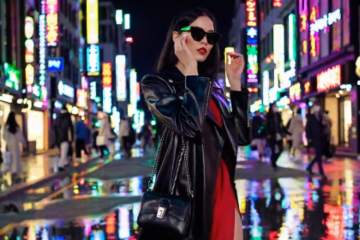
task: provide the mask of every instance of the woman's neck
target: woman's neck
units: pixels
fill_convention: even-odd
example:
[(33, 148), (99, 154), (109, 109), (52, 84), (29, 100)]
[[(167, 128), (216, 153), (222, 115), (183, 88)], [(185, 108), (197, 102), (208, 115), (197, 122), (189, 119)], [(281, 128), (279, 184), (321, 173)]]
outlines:
[(176, 64), (175, 63), (175, 67), (185, 76), (185, 69), (183, 65), (179, 62)]

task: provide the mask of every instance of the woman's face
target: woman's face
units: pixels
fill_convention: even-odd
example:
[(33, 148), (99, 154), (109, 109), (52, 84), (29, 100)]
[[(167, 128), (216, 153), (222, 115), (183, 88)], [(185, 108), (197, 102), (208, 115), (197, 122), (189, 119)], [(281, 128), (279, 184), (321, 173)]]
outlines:
[[(190, 32), (182, 32), (182, 36), (187, 35), (187, 45), (189, 49), (195, 58), (198, 62), (204, 62), (207, 58), (208, 57), (211, 50), (212, 50), (213, 46), (208, 43), (206, 35), (202, 40), (198, 41), (197, 41), (193, 39)], [(190, 27), (197, 27), (202, 29), (206, 32), (214, 32), (214, 24), (213, 22), (209, 17), (205, 16), (200, 16), (202, 17), (198, 17), (195, 21), (190, 24)], [(178, 33), (174, 32), (173, 38), (174, 38), (178, 37)]]

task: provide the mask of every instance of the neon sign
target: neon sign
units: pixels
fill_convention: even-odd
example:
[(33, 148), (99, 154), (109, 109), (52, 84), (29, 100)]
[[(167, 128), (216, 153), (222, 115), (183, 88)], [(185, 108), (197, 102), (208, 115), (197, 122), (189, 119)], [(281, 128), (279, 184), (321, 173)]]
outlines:
[(56, 47), (59, 39), (58, 38), (59, 34), (58, 17), (58, 0), (46, 0), (46, 12), (45, 10), (46, 16), (46, 24), (47, 22), (46, 28), (46, 32), (47, 46)]
[(19, 91), (20, 90), (21, 78), (21, 71), (17, 69), (13, 66), (11, 64), (5, 63), (4, 64), (4, 68), (5, 82), (5, 86), (12, 89)]
[(84, 89), (76, 89), (76, 93), (77, 99), (76, 104), (77, 106), (82, 108), (86, 108), (88, 107), (87, 103), (88, 95), (86, 90)]
[(112, 68), (111, 63), (102, 63), (102, 73), (103, 93), (103, 108), (104, 112), (109, 113), (111, 113), (112, 109), (112, 91), (111, 93), (112, 85)]
[(124, 17), (124, 24), (125, 22), (124, 26), (125, 30), (131, 29), (130, 28), (130, 14), (125, 14)]
[[(230, 59), (227, 55), (228, 52), (233, 52), (235, 51), (233, 47), (226, 47), (224, 53), (225, 57), (224, 55), (224, 59), (225, 69), (226, 69), (227, 63), (227, 61), (231, 60)], [(230, 87), (230, 83), (226, 73), (226, 71), (225, 72), (225, 81), (226, 87)]]
[(250, 27), (256, 27), (257, 25), (256, 5), (256, 0), (247, 0), (246, 3), (247, 21), (247, 26)]
[(45, 6), (44, 1), (45, 0), (41, 1), (41, 6), (39, 20), (39, 83), (41, 86), (45, 85), (46, 79), (46, 25), (45, 10)]
[(299, 101), (301, 98), (301, 84), (299, 83), (295, 83), (294, 85), (289, 88), (289, 93), (290, 101), (293, 102)]
[(321, 72), (322, 73), (317, 74), (317, 91), (319, 92), (326, 91), (339, 86), (341, 85), (341, 67), (340, 65), (336, 65), (326, 70)]
[(247, 18), (247, 30), (246, 28), (247, 36), (247, 82), (250, 83), (257, 83), (258, 81), (258, 34), (256, 8), (256, 1), (254, 0), (247, 0), (246, 4)]
[(115, 19), (116, 19), (116, 23), (117, 25), (121, 25), (123, 22), (123, 10), (119, 9), (120, 10), (116, 10)]
[(87, 21), (87, 43), (90, 44), (97, 44), (99, 41), (99, 25), (98, 6), (98, 0), (87, 0), (86, 4), (87, 12), (86, 17), (87, 15), (86, 23)]
[(276, 65), (276, 67), (274, 71), (274, 89), (278, 89), (279, 85), (280, 80), (281, 81), (284, 71), (284, 61), (285, 63), (284, 47), (285, 43), (284, 42), (284, 25), (280, 24), (275, 24), (273, 27), (273, 34), (274, 38), (273, 41), (274, 57), (274, 61)]
[(311, 34), (314, 34), (316, 32), (320, 32), (318, 31), (323, 30), (327, 27), (330, 26), (338, 21), (342, 20), (341, 19), (341, 11), (342, 10), (338, 9), (334, 11), (333, 11), (314, 21), (312, 22), (314, 23), (310, 24), (310, 30)]
[(124, 55), (117, 55), (116, 58), (116, 75), (117, 95), (117, 100), (120, 101), (125, 101), (127, 96), (126, 91), (126, 73), (125, 75), (126, 67), (126, 56)]
[[(310, 55), (314, 57), (317, 56), (317, 42), (318, 34), (314, 31), (310, 31)], [(316, 7), (312, 7), (310, 15), (310, 21), (311, 25), (310, 26), (314, 24), (316, 21), (317, 11)]]
[(273, 0), (273, 7), (282, 7), (282, 2), (284, 1), (280, 0)]
[(132, 114), (135, 114), (137, 110), (137, 73), (135, 69), (131, 69), (130, 74), (130, 103), (132, 107)]
[(35, 69), (33, 65), (32, 64), (34, 61), (34, 53), (35, 49), (33, 37), (35, 28), (34, 24), (34, 20), (31, 16), (26, 16), (25, 19), (25, 39), (26, 37), (25, 44), (25, 60), (26, 64), (25, 71), (25, 81), (27, 85), (32, 85), (34, 82), (35, 73)]
[(98, 76), (100, 73), (100, 49), (98, 45), (96, 45), (92, 44), (87, 47), (87, 71), (89, 76)]
[(311, 89), (311, 85), (310, 81), (306, 81), (308, 82), (305, 82), (304, 86), (304, 90), (305, 94), (306, 94), (310, 93)]
[(68, 97), (69, 98), (74, 98), (74, 88), (71, 86), (66, 84), (62, 81), (59, 81), (58, 83), (58, 87), (57, 87), (59, 95)]
[(262, 101), (265, 106), (268, 106), (269, 104), (269, 88), (270, 76), (269, 71), (264, 71), (262, 75), (263, 76), (262, 83), (263, 86), (262, 87), (263, 92), (262, 97), (263, 95), (263, 101)]
[(91, 100), (95, 100), (96, 98), (96, 89), (97, 91), (96, 81), (92, 81), (91, 83), (90, 81), (90, 98)]
[(64, 65), (64, 59), (60, 57), (58, 58), (53, 58), (48, 60), (48, 71), (63, 71)]

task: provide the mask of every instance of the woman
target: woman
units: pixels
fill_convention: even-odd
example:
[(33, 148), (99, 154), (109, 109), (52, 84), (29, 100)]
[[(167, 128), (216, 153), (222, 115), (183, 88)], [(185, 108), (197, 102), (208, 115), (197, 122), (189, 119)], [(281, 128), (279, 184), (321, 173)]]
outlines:
[[(215, 83), (219, 61), (219, 35), (216, 31), (216, 24), (213, 15), (205, 10), (197, 8), (178, 17), (171, 24), (157, 67), (158, 73), (154, 75), (146, 75), (141, 82), (144, 97), (149, 109), (158, 122), (164, 125), (159, 152), (159, 161), (155, 183), (153, 187), (153, 192), (168, 195), (172, 192), (176, 195), (186, 198), (193, 196), (189, 227), (187, 237), (179, 237), (166, 235), (162, 230), (145, 228), (141, 232), (139, 240), (158, 239), (237, 240), (243, 240), (241, 217), (236, 199), (236, 193), (234, 181), (238, 145), (249, 145), (251, 141), (250, 136), (250, 125), (248, 115), (248, 91), (242, 89), (240, 79), (244, 66), (243, 56), (236, 53), (228, 53), (229, 60), (226, 71), (231, 87), (231, 111), (226, 97), (223, 93), (219, 84)], [(179, 168), (180, 172), (176, 182), (174, 179), (178, 162), (184, 152), (186, 164)]]
[(259, 111), (257, 111), (255, 116), (253, 117), (252, 122), (252, 136), (256, 143), (256, 147), (259, 155), (259, 160), (261, 161), (265, 160), (265, 153), (266, 141), (266, 137), (265, 120)]
[(22, 143), (24, 147), (26, 147), (26, 143), (23, 135), (19, 126), (16, 121), (14, 112), (10, 112), (7, 119), (5, 127), (3, 133), (3, 138), (6, 143), (6, 147), (7, 151), (9, 151), (11, 158), (11, 165), (12, 181), (16, 181), (19, 177), (19, 176), (22, 172), (21, 154), (20, 147), (20, 143)]
[[(300, 107), (297, 111), (296, 115), (293, 117), (289, 127), (289, 132), (291, 133), (292, 139), (292, 150), (294, 157), (295, 155), (295, 160), (301, 159), (301, 144), (303, 141), (303, 134), (305, 129), (303, 119), (301, 115), (301, 111)], [(296, 155), (297, 149), (298, 151), (298, 155)]]
[(100, 152), (100, 156), (102, 160), (103, 159), (105, 154), (105, 151), (109, 152), (107, 145), (108, 144), (113, 144), (112, 142), (116, 137), (113, 133), (111, 126), (110, 117), (109, 115), (105, 114), (102, 120), (100, 129), (97, 138), (99, 138), (99, 137), (103, 139), (103, 143), (99, 145), (98, 146)]
[(272, 103), (269, 107), (269, 111), (266, 118), (266, 126), (267, 136), (271, 151), (271, 160), (272, 166), (274, 170), (277, 170), (277, 165), (276, 163), (281, 154), (283, 150), (283, 138), (285, 130), (285, 128), (283, 125), (281, 116), (276, 105), (277, 104)]

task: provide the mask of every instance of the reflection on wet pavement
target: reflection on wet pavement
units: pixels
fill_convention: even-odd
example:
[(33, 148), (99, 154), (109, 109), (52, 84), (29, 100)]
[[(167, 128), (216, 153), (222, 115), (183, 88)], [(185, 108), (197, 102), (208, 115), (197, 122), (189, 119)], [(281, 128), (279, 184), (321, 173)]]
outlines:
[[(337, 168), (336, 172), (342, 172), (338, 175), (334, 175), (328, 180), (304, 177), (294, 178), (275, 178), (260, 180), (237, 179), (236, 184), (240, 209), (242, 214), (245, 239), (254, 240), (260, 239), (269, 240), (279, 239), (284, 240), (295, 239), (324, 240), (352, 240), (359, 239), (359, 218), (360, 180), (356, 172), (357, 163), (336, 162), (330, 168)], [(102, 172), (97, 180), (96, 174), (89, 177), (81, 178), (72, 186), (42, 205), (14, 216), (14, 217), (0, 215), (0, 228), (12, 222), (15, 227), (8, 230), (0, 239), (105, 239), (113, 239), (117, 240), (130, 239), (136, 239), (138, 232), (136, 221), (140, 208), (141, 197), (147, 186), (148, 177), (140, 177), (120, 178), (113, 172), (110, 177), (105, 178)], [(127, 169), (151, 165), (148, 159), (141, 162), (126, 162), (122, 165), (107, 165)], [(72, 183), (72, 179), (64, 178), (58, 184), (58, 189)], [(109, 172), (111, 168), (105, 168)]]

